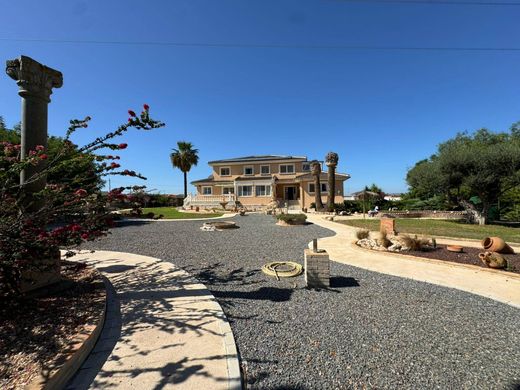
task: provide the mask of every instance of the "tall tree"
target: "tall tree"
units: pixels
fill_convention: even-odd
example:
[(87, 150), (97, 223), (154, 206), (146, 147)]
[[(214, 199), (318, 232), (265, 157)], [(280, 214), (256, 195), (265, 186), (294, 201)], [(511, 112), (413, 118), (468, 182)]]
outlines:
[[(427, 160), (420, 161), (408, 172), (407, 179), (412, 191), (424, 196), (443, 195), (451, 202), (461, 204), (480, 225), (487, 222), (488, 213), (492, 205), (496, 204), (502, 195), (507, 191), (520, 185), (520, 133), (514, 125), (509, 133), (493, 133), (485, 129), (481, 129), (470, 135), (466, 133), (460, 133), (454, 138), (439, 145), (437, 153)], [(477, 197), (480, 203), (470, 202)]]
[(313, 160), (310, 164), (311, 168), (311, 173), (314, 177), (315, 203), (316, 211), (320, 211), (324, 208), (321, 197), (321, 185), (320, 181), (321, 169), (321, 165), (317, 160)]
[(335, 182), (335, 178), (336, 168), (338, 163), (339, 157), (337, 153), (333, 152), (328, 152), (325, 159), (326, 164), (328, 168), (328, 189), (327, 210), (332, 211), (334, 207), (334, 201), (336, 189)]
[(198, 149), (194, 149), (192, 143), (184, 141), (177, 141), (177, 149), (173, 149), (173, 151), (170, 155), (171, 162), (174, 168), (177, 168), (183, 172), (184, 176), (184, 197), (187, 198), (187, 173), (191, 170), (192, 166), (196, 166), (199, 160), (198, 153)]
[[(54, 169), (48, 173), (47, 180), (48, 184), (57, 184), (88, 189), (92, 188), (99, 189), (103, 186), (104, 182), (99, 172), (100, 166), (97, 161), (102, 161), (91, 153), (85, 153), (79, 152), (78, 147), (62, 137), (50, 136), (48, 139), (48, 146), (45, 152), (48, 156), (48, 161), (52, 163), (55, 159), (67, 161), (63, 163), (55, 164)], [(3, 124), (0, 116), (0, 142), (5, 141), (17, 144), (21, 143), (21, 138), (20, 131), (16, 129), (17, 125), (12, 129), (7, 129)], [(0, 164), (0, 169), (6, 167), (6, 163)]]

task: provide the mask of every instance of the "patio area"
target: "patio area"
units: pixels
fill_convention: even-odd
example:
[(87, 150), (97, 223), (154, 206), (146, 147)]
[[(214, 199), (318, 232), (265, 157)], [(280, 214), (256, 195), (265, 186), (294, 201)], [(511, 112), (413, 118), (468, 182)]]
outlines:
[(156, 257), (181, 267), (204, 283), (218, 300), (231, 324), (241, 359), (243, 376), (248, 388), (274, 389), (357, 388), (512, 388), (520, 385), (520, 349), (520, 310), (492, 300), (458, 290), (374, 272), (335, 262), (331, 263), (332, 289), (319, 291), (305, 289), (303, 277), (278, 281), (263, 274), (260, 269), (265, 262), (281, 260), (303, 261), (303, 250), (313, 238), (331, 236), (334, 232), (315, 225), (286, 228), (277, 225), (271, 216), (251, 215), (232, 218), (241, 227), (233, 230), (206, 232), (200, 230), (201, 221), (165, 222), (131, 222), (113, 230), (110, 236), (85, 248), (121, 251)]

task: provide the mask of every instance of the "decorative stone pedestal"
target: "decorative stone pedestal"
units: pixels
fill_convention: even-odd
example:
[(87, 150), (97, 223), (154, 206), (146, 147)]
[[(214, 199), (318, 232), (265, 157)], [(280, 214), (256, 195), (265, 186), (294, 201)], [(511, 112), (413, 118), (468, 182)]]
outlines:
[(326, 288), (330, 287), (330, 262), (328, 253), (325, 251), (315, 252), (309, 249), (305, 249), (304, 254), (305, 281), (308, 288)]

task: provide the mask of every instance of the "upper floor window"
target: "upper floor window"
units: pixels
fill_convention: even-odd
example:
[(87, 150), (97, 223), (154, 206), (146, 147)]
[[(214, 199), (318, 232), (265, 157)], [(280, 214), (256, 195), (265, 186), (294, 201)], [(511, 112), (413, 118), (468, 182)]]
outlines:
[(254, 175), (254, 173), (253, 166), (245, 166), (244, 169), (244, 175)]
[(260, 170), (262, 175), (269, 175), (270, 173), (270, 166), (268, 165), (261, 165)]
[(306, 162), (305, 161), (302, 165), (302, 171), (307, 172), (311, 171), (310, 170), (310, 163)]
[(220, 176), (230, 176), (230, 168), (228, 167), (221, 167), (220, 170)]
[(280, 174), (292, 174), (295, 172), (294, 165), (292, 164), (287, 164), (285, 165), (280, 165)]

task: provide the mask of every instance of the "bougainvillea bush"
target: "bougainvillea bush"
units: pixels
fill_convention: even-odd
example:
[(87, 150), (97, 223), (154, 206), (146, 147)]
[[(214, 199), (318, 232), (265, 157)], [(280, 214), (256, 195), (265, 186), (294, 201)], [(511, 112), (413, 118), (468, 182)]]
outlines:
[[(114, 224), (108, 207), (111, 201), (128, 202), (134, 206), (131, 191), (144, 187), (140, 186), (115, 188), (107, 193), (101, 191), (100, 180), (92, 180), (92, 174), (102, 177), (109, 175), (123, 175), (146, 179), (135, 171), (121, 168), (117, 151), (127, 148), (126, 143), (118, 143), (114, 140), (130, 129), (147, 130), (164, 126), (163, 123), (152, 119), (149, 114), (149, 107), (144, 104), (142, 113), (138, 116), (130, 109), (128, 121), (114, 131), (96, 139), (85, 146), (77, 146), (70, 139), (73, 133), (79, 129), (88, 127), (89, 117), (82, 120), (72, 120), (63, 143), (63, 149), (49, 157), (44, 146), (38, 146), (23, 159), (20, 158), (20, 145), (8, 142), (0, 142), (0, 299), (19, 294), (21, 277), (29, 271), (44, 272), (45, 263), (40, 260), (58, 255), (60, 249), (67, 249), (69, 255), (73, 254), (70, 250), (85, 241), (90, 241), (105, 235)], [(40, 172), (28, 178), (25, 184), (38, 181), (45, 177), (51, 177), (57, 172), (63, 172), (65, 167), (75, 165), (88, 159), (90, 169), (78, 172), (72, 177), (52, 181), (46, 185), (44, 189), (35, 193), (29, 192), (20, 182), (20, 171), (44, 163)]]

